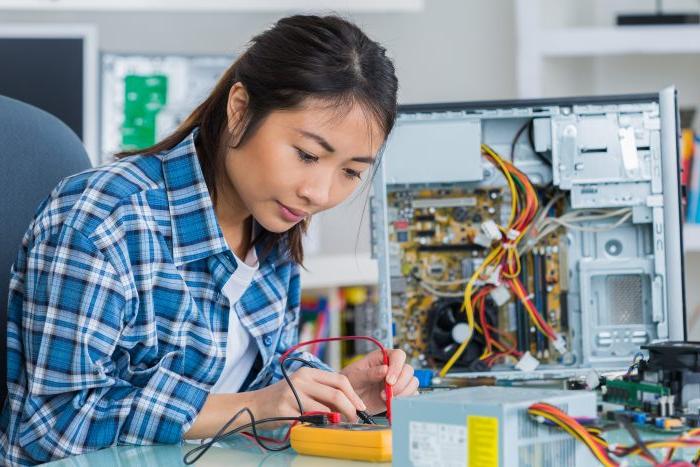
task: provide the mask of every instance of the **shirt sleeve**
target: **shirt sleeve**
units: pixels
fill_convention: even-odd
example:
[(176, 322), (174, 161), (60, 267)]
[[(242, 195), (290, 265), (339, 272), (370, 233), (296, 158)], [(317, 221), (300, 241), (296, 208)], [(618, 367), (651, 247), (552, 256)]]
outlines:
[[(62, 226), (59, 231), (32, 245), (27, 254), (23, 302), (22, 334), (27, 380), (27, 393), (23, 403), (20, 426), (20, 444), (24, 451), (36, 461), (43, 462), (116, 444), (176, 443), (180, 441), (206, 400), (207, 391), (174, 370), (175, 352), (164, 356), (157, 366), (144, 370), (138, 387), (120, 378), (115, 357), (126, 352), (127, 337), (122, 338), (129, 311), (138, 307), (138, 298), (124, 276), (87, 235), (69, 226)], [(121, 362), (129, 356), (122, 355)]]
[[(301, 295), (301, 287), (299, 265), (293, 262), (291, 267), (290, 284), (288, 291), (286, 310), (284, 316), (280, 337), (272, 362), (272, 378), (270, 384), (283, 379), (281, 372), (279, 361), (280, 356), (291, 347), (299, 342), (299, 326)], [(311, 363), (318, 368), (328, 371), (334, 371), (331, 367), (317, 357), (301, 348), (299, 351), (293, 353), (292, 355), (303, 359)], [(298, 362), (288, 362), (285, 366), (289, 374), (298, 369), (302, 364)]]

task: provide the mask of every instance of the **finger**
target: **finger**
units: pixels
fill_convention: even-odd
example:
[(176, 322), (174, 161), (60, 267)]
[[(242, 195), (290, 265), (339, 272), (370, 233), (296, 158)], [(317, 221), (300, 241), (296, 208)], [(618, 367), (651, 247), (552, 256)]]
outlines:
[(387, 375), (388, 369), (388, 365), (381, 365), (379, 366), (375, 366), (368, 369), (365, 373), (366, 379), (372, 382), (376, 382), (383, 381)]
[(416, 377), (412, 377), (409, 382), (406, 386), (401, 393), (395, 394), (397, 396), (409, 396), (418, 394), (419, 382)]
[(302, 396), (302, 400), (304, 407), (305, 412), (332, 412), (331, 408), (321, 403), (305, 394)]
[(410, 382), (413, 377), (414, 373), (414, 369), (409, 365), (404, 365), (402, 370), (396, 382), (393, 386), (393, 393), (397, 395), (403, 393), (405, 388)]
[(380, 365), (384, 364), (384, 354), (380, 348), (367, 354), (366, 354), (364, 358), (368, 366), (373, 366)]
[(342, 392), (347, 400), (354, 406), (356, 410), (366, 410), (366, 407), (364, 403), (354, 390), (348, 378), (344, 375), (321, 370), (312, 374), (313, 380), (324, 385), (329, 386)]
[(396, 349), (389, 351), (389, 368), (387, 374), (386, 380), (388, 384), (393, 385), (395, 384), (403, 368), (404, 364), (406, 360), (406, 355), (404, 351), (400, 349)]
[(352, 421), (357, 419), (356, 408), (341, 390), (326, 385), (315, 383), (307, 383), (308, 387), (305, 388), (306, 395), (313, 399), (320, 404), (330, 408), (332, 411), (339, 412), (345, 420)]

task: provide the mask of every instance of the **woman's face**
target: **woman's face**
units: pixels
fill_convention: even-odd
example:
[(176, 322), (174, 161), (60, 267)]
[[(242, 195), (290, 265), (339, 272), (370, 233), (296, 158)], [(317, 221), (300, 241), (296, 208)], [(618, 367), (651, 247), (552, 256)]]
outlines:
[[(226, 175), (219, 200), (237, 212), (234, 219), (243, 220), (250, 215), (268, 231), (280, 233), (288, 230), (308, 216), (335, 206), (347, 198), (366, 177), (384, 139), (382, 132), (358, 104), (341, 113), (322, 102), (308, 101), (297, 109), (272, 112), (243, 144), (228, 148), (225, 159)], [(229, 129), (235, 128), (247, 105), (247, 95), (244, 88), (237, 84), (229, 95)]]

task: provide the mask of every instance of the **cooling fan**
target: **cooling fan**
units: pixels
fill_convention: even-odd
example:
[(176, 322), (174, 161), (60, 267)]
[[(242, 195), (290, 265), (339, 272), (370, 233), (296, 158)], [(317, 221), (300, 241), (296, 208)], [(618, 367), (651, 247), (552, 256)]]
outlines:
[[(428, 337), (427, 356), (438, 362), (446, 362), (464, 340), (468, 338), (471, 333), (464, 311), (460, 309), (463, 303), (461, 299), (442, 298), (435, 301), (428, 312)], [(482, 336), (478, 333), (474, 333), (469, 342), (466, 349), (456, 363), (459, 367), (466, 367), (470, 370), (488, 370), (488, 367), (478, 359), (483, 352), (485, 344)]]

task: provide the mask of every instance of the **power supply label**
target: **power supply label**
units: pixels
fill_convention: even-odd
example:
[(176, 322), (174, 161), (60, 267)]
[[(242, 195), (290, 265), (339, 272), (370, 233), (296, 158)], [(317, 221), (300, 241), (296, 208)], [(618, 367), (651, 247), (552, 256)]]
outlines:
[(476, 467), (498, 467), (499, 463), (499, 432), (498, 419), (494, 417), (474, 416), (467, 416), (468, 440), (468, 465)]
[(457, 425), (410, 421), (409, 426), (409, 458), (413, 467), (465, 467), (467, 460), (466, 427)]

